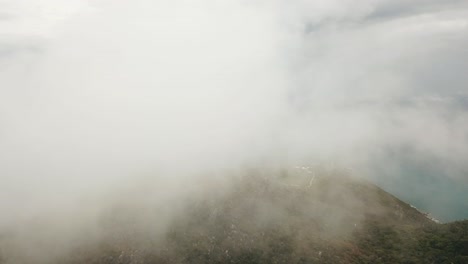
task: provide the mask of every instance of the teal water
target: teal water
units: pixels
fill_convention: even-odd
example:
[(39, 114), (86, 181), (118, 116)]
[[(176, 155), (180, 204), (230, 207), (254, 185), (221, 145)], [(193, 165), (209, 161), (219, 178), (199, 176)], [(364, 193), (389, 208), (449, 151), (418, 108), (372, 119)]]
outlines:
[(447, 170), (447, 167), (434, 160), (409, 157), (411, 153), (406, 154), (400, 153), (396, 156), (392, 155), (387, 155), (385, 159), (378, 162), (373, 174), (373, 181), (382, 188), (404, 201), (413, 205), (423, 212), (429, 213), (435, 218), (443, 222), (447, 222), (459, 220), (468, 219), (468, 174), (464, 175), (452, 170)]

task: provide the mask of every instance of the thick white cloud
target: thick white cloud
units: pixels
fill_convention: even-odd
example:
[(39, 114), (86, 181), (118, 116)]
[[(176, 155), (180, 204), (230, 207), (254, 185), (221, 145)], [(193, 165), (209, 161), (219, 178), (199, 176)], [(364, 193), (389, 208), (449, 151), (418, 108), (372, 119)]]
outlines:
[(0, 1), (0, 161), (0, 210), (10, 210), (9, 223), (32, 208), (38, 211), (96, 192), (106, 192), (132, 181), (134, 176), (158, 174), (161, 170), (176, 170), (178, 176), (201, 171), (230, 168), (247, 164), (315, 162), (323, 160), (357, 168), (361, 174), (377, 167), (374, 163), (381, 154), (406, 145), (422, 158), (434, 158), (449, 169), (451, 178), (466, 180), (466, 165), (463, 158), (468, 156), (467, 96), (466, 92), (468, 61), (468, 7), (464, 1), (259, 1), (143, 1), (51, 1), (5, 1)]

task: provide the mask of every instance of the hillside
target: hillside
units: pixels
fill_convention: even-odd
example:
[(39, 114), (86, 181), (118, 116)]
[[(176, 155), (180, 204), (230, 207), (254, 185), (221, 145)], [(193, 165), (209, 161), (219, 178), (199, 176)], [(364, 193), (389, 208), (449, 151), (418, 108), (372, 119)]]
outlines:
[[(187, 205), (180, 216), (175, 218), (162, 240), (157, 240), (130, 232), (132, 223), (115, 227), (126, 229), (125, 235), (118, 237), (106, 237), (98, 242), (80, 246), (74, 251), (59, 258), (57, 263), (131, 264), (142, 263), (468, 263), (468, 221), (445, 224), (438, 224), (416, 209), (369, 182), (329, 173), (320, 173), (320, 177), (309, 172), (307, 167), (294, 170), (277, 172), (272, 175), (254, 172), (235, 179), (231, 191), (206, 195), (201, 199), (195, 199)], [(107, 218), (109, 222), (119, 223), (119, 216), (112, 215)], [(6, 257), (0, 263), (10, 263)], [(135, 213), (128, 207), (128, 214)]]

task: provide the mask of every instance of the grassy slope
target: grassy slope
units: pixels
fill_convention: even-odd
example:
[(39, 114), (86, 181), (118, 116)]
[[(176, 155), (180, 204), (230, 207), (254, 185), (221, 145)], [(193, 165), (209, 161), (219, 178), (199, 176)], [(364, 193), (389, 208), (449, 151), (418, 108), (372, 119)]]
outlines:
[(58, 261), (60, 263), (91, 263), (99, 264), (110, 263), (189, 263), (468, 263), (468, 221), (440, 225), (431, 221), (423, 214), (372, 184), (357, 180), (329, 175), (315, 179), (310, 186), (308, 177), (293, 184), (289, 180), (300, 178), (305, 176), (282, 173), (277, 178), (268, 177), (248, 176), (239, 178), (230, 192), (192, 201), (184, 211), (184, 217), (176, 218), (163, 241), (130, 239), (123, 241), (114, 241), (104, 240), (97, 244), (82, 248)]

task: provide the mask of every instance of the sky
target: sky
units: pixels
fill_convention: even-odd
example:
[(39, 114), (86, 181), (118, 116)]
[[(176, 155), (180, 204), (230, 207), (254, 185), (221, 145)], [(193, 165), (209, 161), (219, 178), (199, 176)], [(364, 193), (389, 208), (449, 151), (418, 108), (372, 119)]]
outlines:
[(195, 184), (203, 179), (193, 175), (222, 170), (234, 170), (242, 166), (288, 166), (324, 164), (348, 168), (355, 174), (371, 179), (393, 194), (444, 221), (468, 218), (468, 1), (316, 0), (280, 0), (172, 1), (0, 0), (0, 210), (9, 214), (0, 218), (1, 227), (83, 201), (93, 204), (95, 197), (105, 195), (140, 180), (158, 176), (149, 182), (161, 193), (176, 197), (185, 191), (179, 186)]

